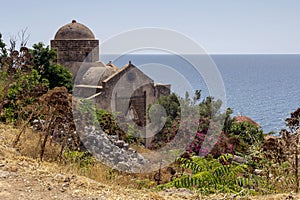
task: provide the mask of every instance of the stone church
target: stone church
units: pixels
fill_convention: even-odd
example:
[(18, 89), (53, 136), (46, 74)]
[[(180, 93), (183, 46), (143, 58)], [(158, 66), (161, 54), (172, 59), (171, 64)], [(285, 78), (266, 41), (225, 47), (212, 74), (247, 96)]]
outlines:
[(79, 96), (83, 98), (95, 100), (97, 107), (115, 112), (118, 112), (130, 118), (139, 126), (144, 127), (148, 122), (146, 114), (147, 108), (149, 104), (153, 104), (161, 95), (170, 95), (170, 85), (162, 84), (155, 84), (153, 80), (146, 75), (129, 61), (128, 64), (120, 68), (116, 67), (112, 62), (105, 64), (99, 60), (99, 42), (91, 30), (84, 25), (73, 20), (72, 22), (61, 27), (57, 32), (53, 40), (51, 40), (51, 47), (57, 51), (57, 62), (70, 69), (74, 77), (74, 92)]

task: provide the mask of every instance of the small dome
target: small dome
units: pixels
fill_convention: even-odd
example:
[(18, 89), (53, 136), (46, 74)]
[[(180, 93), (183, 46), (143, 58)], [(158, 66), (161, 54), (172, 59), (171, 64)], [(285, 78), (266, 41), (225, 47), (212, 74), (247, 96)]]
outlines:
[(237, 123), (248, 122), (253, 125), (259, 127), (260, 127), (260, 125), (252, 119), (250, 117), (244, 116), (235, 116), (234, 119)]
[(103, 81), (113, 74), (117, 72), (116, 70), (112, 69), (112, 67), (108, 66), (101, 62), (96, 62), (92, 63), (81, 63), (81, 67), (79, 71), (76, 76), (77, 76), (76, 79), (80, 81), (75, 84), (79, 85), (89, 85), (94, 86), (101, 85)]
[(57, 32), (54, 39), (57, 40), (91, 40), (95, 39), (95, 37), (93, 33), (89, 28), (82, 24), (76, 22), (76, 20), (73, 20), (72, 23), (67, 24), (60, 28)]

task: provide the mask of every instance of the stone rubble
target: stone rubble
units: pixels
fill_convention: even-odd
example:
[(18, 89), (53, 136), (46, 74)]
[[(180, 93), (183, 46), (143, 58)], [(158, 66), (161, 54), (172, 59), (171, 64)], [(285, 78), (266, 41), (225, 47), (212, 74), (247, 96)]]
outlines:
[(83, 133), (79, 135), (81, 139), (86, 148), (98, 159), (105, 164), (113, 168), (121, 171), (132, 172), (139, 172), (150, 162), (145, 158), (139, 154), (133, 149), (129, 147), (129, 144), (124, 141), (120, 140), (117, 135), (108, 135), (92, 126), (85, 126)]

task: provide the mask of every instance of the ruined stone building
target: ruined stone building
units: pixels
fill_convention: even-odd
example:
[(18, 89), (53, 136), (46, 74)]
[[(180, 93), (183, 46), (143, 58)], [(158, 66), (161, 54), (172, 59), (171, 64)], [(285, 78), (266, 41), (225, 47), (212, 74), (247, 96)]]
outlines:
[(132, 119), (137, 125), (146, 126), (147, 122), (146, 111), (149, 104), (153, 104), (161, 95), (170, 95), (170, 85), (157, 84), (129, 61), (128, 64), (120, 68), (116, 67), (112, 62), (105, 64), (99, 60), (99, 40), (96, 39), (93, 33), (88, 27), (73, 20), (72, 22), (60, 28), (55, 35), (54, 40), (51, 40), (51, 47), (57, 51), (57, 62), (70, 69), (74, 77), (75, 86), (74, 91), (81, 97), (95, 100), (97, 107), (115, 112), (119, 112)]

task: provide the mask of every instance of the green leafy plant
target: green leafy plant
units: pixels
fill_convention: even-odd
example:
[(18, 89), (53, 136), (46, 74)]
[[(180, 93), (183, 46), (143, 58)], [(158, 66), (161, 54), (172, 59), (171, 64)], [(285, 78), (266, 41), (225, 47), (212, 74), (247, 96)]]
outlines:
[(138, 145), (141, 142), (140, 140), (141, 132), (141, 131), (136, 128), (133, 124), (128, 124), (127, 130), (125, 135), (124, 137), (124, 141), (130, 144), (134, 143), (135, 141)]
[(119, 128), (115, 120), (113, 113), (109, 111), (102, 109), (98, 109), (97, 108), (96, 113), (97, 120), (102, 130), (108, 134), (112, 135), (116, 135)]
[(96, 161), (95, 157), (94, 157), (87, 152), (85, 151), (76, 151), (66, 150), (63, 155), (63, 157), (66, 163), (77, 166), (78, 167), (85, 172), (92, 166), (94, 165)]
[(8, 53), (6, 48), (6, 44), (4, 42), (2, 38), (2, 34), (0, 32), (0, 69), (2, 65), (1, 66), (1, 61), (3, 57), (7, 57)]
[(192, 157), (192, 159), (184, 158), (179, 158), (178, 161), (181, 165), (182, 168), (189, 171), (182, 174), (182, 176), (176, 179), (169, 183), (159, 186), (161, 188), (167, 187), (188, 188), (193, 188), (199, 191), (204, 194), (217, 193), (224, 193), (245, 194), (250, 192), (250, 188), (254, 187), (257, 183), (257, 179), (249, 174), (247, 170), (247, 165), (243, 164), (242, 165), (232, 162), (233, 155), (229, 154), (224, 154), (217, 159), (211, 158)]
[(118, 135), (120, 139), (121, 139), (130, 144), (135, 143), (139, 144), (139, 137), (137, 136), (141, 135), (141, 131), (136, 128), (135, 125), (128, 123), (122, 123), (122, 119), (121, 121), (120, 119), (118, 124), (116, 118), (120, 117), (119, 116), (119, 113), (113, 113), (109, 111), (102, 109), (96, 109), (96, 117), (100, 127), (104, 132), (110, 135)]
[(131, 181), (134, 183), (135, 187), (135, 188), (140, 189), (148, 189), (153, 188), (153, 185), (154, 187), (156, 183), (155, 182), (148, 179), (138, 180), (140, 179), (132, 179)]
[(52, 89), (56, 87), (60, 87), (62, 86), (66, 87), (70, 92), (72, 89), (72, 78), (73, 80), (72, 74), (69, 69), (59, 64), (55, 64), (56, 56), (56, 52), (48, 46), (45, 46), (43, 43), (33, 44), (33, 49), (30, 50), (30, 54), (31, 53), (33, 57), (33, 61), (34, 65), (33, 66), (39, 73), (43, 79), (47, 79), (49, 82), (49, 88)]
[(236, 152), (237, 151), (241, 153), (248, 153), (249, 147), (258, 143), (261, 143), (263, 139), (263, 130), (259, 127), (254, 125), (249, 122), (237, 122), (239, 123), (233, 122), (229, 131), (229, 135), (233, 140), (235, 137), (235, 142), (233, 142), (235, 145)]
[(36, 70), (32, 70), (25, 73), (19, 70), (14, 74), (10, 74), (6, 73), (0, 69), (0, 75), (1, 83), (7, 86), (3, 89), (0, 89), (0, 107), (3, 109), (0, 109), (1, 116), (0, 117), (1, 121), (10, 122), (15, 122), (23, 116), (23, 112), (25, 107), (33, 103), (38, 100), (38, 97), (47, 91), (47, 81), (42, 81), (40, 76)]

